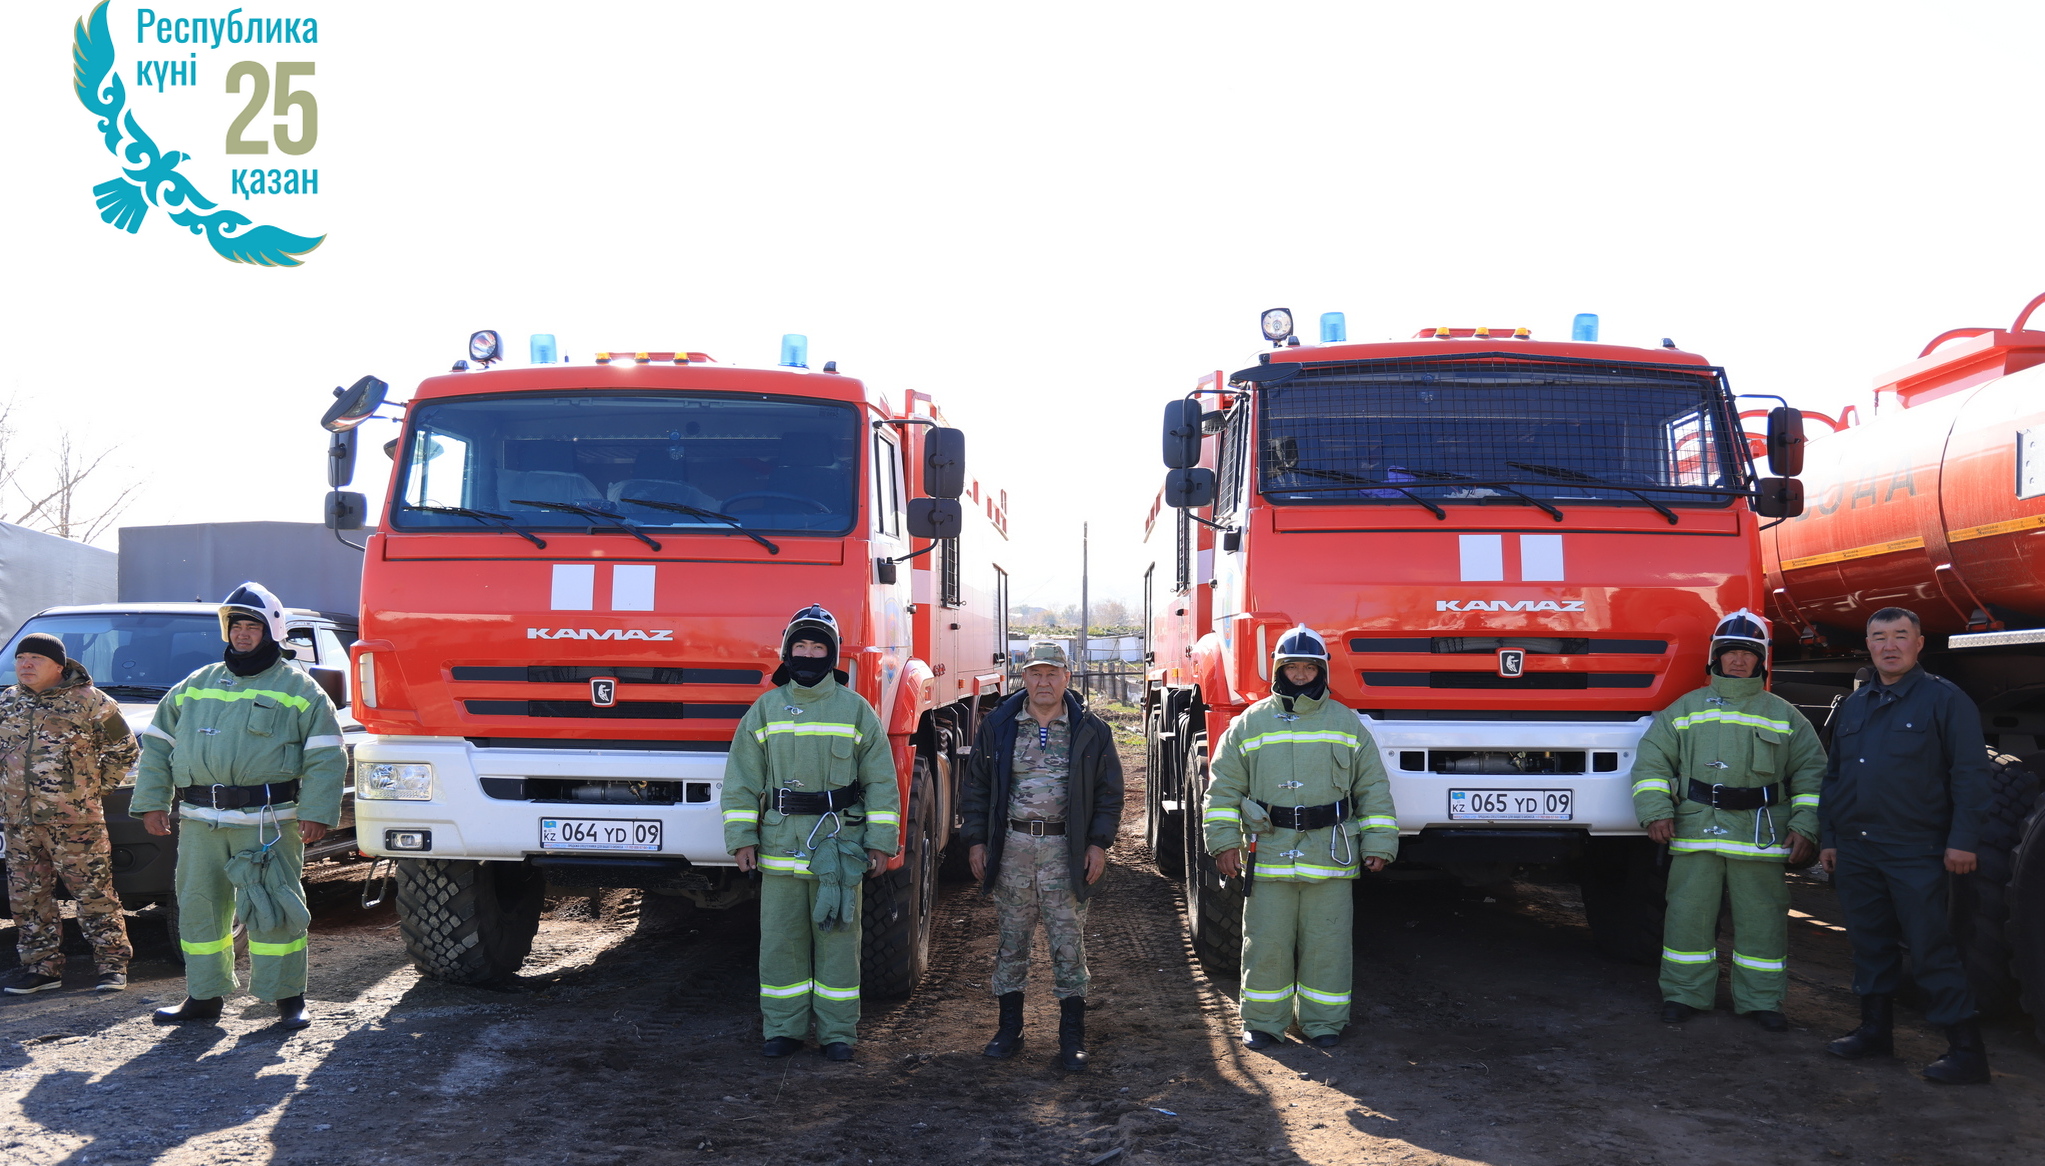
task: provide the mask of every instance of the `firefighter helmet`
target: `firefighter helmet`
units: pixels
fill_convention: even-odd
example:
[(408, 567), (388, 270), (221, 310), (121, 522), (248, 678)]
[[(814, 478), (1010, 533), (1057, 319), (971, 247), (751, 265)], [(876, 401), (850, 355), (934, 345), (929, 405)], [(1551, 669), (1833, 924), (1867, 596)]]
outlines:
[(286, 639), (286, 622), (285, 611), (277, 597), (261, 584), (249, 581), (234, 589), (223, 601), (218, 610), (222, 640), (227, 641), (230, 621), (236, 614), (255, 619), (263, 623), (271, 639), (281, 645)]
[(1770, 631), (1766, 619), (1744, 608), (1724, 616), (1715, 629), (1710, 643), (1708, 670), (1718, 675), (1718, 661), (1725, 652), (1735, 650), (1749, 651), (1760, 657), (1756, 675), (1765, 675), (1769, 660)]
[(1299, 660), (1315, 662), (1325, 669), (1330, 658), (1324, 642), (1318, 634), (1303, 625), (1297, 625), (1284, 633), (1279, 639), (1273, 654), (1273, 667), (1280, 666), (1289, 661)]
[(782, 639), (782, 655), (786, 657), (790, 645), (798, 638), (823, 640), (830, 648), (835, 659), (840, 643), (839, 628), (834, 616), (820, 605), (812, 604), (794, 615), (784, 631)]

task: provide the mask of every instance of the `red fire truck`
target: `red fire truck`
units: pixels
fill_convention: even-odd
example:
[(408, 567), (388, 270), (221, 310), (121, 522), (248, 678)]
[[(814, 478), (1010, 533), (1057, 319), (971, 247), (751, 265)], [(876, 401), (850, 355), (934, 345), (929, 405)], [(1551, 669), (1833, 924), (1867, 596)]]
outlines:
[[(386, 503), (366, 546), (361, 637), (353, 650), (359, 717), (373, 737), (356, 749), (358, 835), (365, 854), (394, 859), (398, 910), (410, 954), (427, 975), (465, 983), (510, 978), (530, 951), (547, 887), (638, 887), (725, 909), (757, 893), (724, 852), (719, 803), (727, 746), (737, 721), (775, 672), (780, 633), (793, 612), (819, 602), (840, 620), (843, 669), (889, 727), (901, 784), (906, 848), (885, 874), (869, 881), (865, 909), (865, 989), (878, 995), (908, 991), (926, 963), (938, 861), (954, 824), (956, 766), (978, 704), (1001, 693), (1006, 578), (993, 559), (1006, 535), (1006, 499), (966, 477), (962, 438), (923, 393), (891, 399), (828, 364), (814, 372), (791, 339), (779, 368), (734, 368), (693, 352), (599, 353), (593, 363), (560, 363), (537, 341), (531, 367), (496, 368), (502, 341), (485, 331), (453, 373), (424, 379), (403, 409)], [(367, 377), (334, 402), (328, 523), (339, 531), (363, 526), (363, 496), (340, 491), (352, 473), (355, 427), (377, 414), (385, 386)]]
[(1935, 337), (1915, 360), (1876, 379), (1870, 411), (1851, 405), (1838, 417), (1805, 411), (1820, 435), (1809, 444), (1805, 475), (1811, 507), (1764, 537), (1770, 609), (1778, 639), (1775, 689), (1823, 725), (1832, 706), (1865, 677), (1864, 624), (1873, 611), (1893, 604), (1919, 613), (1928, 642), (1922, 661), (1928, 670), (1955, 682), (1979, 704), (1998, 786), (1975, 874), (1953, 880), (1954, 926), (1976, 987), (1990, 1008), (2022, 1000), (2031, 1014), (2045, 1022), (2045, 809), (2039, 806), (2036, 774), (2045, 763), (2045, 366), (2045, 331), (2027, 327), (2045, 295), (2030, 301), (2009, 328), (1961, 327)]
[[(1399, 873), (1430, 867), (1482, 886), (1531, 866), (1574, 870), (1599, 945), (1616, 957), (1651, 960), (1660, 947), (1661, 884), (1656, 851), (1634, 818), (1630, 789), (1635, 748), (1653, 713), (1704, 680), (1708, 636), (1721, 614), (1762, 605), (1759, 534), (1763, 520), (1797, 509), (1794, 478), (1757, 478), (1723, 371), (1688, 351), (1596, 344), (1594, 316), (1569, 341), (1536, 341), (1525, 328), (1429, 328), (1401, 342), (1347, 343), (1337, 318), (1323, 318), (1323, 343), (1301, 346), (1283, 309), (1266, 314), (1267, 349), (1250, 368), (1206, 376), (1166, 408), (1164, 448), (1170, 475), (1150, 518), (1152, 661), (1146, 703), (1150, 755), (1149, 840), (1166, 870), (1184, 875), (1195, 946), (1223, 968), (1237, 959), (1241, 887), (1223, 880), (1201, 848), (1198, 811), (1207, 783), (1207, 749), (1234, 716), (1269, 691), (1269, 652), (1285, 627), (1305, 623), (1329, 645), (1331, 691), (1368, 726), (1391, 779), (1402, 835)], [(1791, 457), (1787, 410), (1776, 416), (1780, 456)]]

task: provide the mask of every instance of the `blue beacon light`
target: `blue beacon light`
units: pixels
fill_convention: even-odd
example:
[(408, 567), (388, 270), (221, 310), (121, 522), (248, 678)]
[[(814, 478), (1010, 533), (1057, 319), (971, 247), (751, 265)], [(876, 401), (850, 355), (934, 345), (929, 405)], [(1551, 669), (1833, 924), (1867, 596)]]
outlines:
[(533, 334), (530, 338), (530, 363), (536, 365), (556, 363), (558, 359), (557, 352), (556, 337), (552, 334)]
[(1346, 318), (1343, 312), (1324, 312), (1320, 318), (1320, 338), (1322, 343), (1337, 343), (1346, 341)]
[(1571, 340), (1582, 342), (1596, 342), (1599, 337), (1599, 316), (1593, 313), (1580, 313), (1574, 316)]
[(781, 338), (779, 365), (788, 367), (807, 368), (807, 336), (802, 334), (784, 334)]

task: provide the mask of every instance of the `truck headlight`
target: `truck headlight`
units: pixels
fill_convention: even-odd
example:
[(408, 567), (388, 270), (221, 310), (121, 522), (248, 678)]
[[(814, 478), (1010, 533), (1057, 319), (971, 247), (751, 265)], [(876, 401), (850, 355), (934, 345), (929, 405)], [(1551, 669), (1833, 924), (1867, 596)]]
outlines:
[(365, 762), (357, 764), (356, 798), (375, 800), (430, 800), (433, 795), (433, 767), (426, 763), (394, 763)]

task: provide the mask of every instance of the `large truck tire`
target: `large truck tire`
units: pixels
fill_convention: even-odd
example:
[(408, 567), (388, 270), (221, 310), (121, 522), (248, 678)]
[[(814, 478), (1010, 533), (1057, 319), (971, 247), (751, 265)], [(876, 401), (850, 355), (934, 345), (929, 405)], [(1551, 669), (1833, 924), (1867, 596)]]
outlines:
[[(1171, 746), (1187, 739), (1189, 718), (1166, 719), (1170, 704), (1162, 704), (1155, 709), (1146, 724), (1147, 750), (1146, 776), (1146, 840), (1160, 873), (1166, 878), (1183, 879), (1186, 869), (1186, 832), (1184, 783), (1175, 764), (1178, 754)], [(1167, 724), (1176, 726), (1178, 735), (1168, 739), (1161, 735)], [(1180, 810), (1167, 812), (1162, 804), (1167, 800), (1178, 801)]]
[(938, 877), (937, 852), (941, 844), (935, 818), (935, 803), (928, 765), (919, 755), (909, 811), (905, 816), (904, 861), (900, 867), (865, 880), (862, 907), (862, 995), (878, 998), (902, 997), (911, 992), (928, 967)]
[(512, 981), (532, 947), (544, 904), (545, 874), (525, 863), (430, 859), (400, 859), (395, 861), (396, 910), (408, 953), (423, 976), (452, 983), (487, 986)]
[(1212, 857), (1206, 853), (1200, 815), (1190, 811), (1204, 800), (1207, 775), (1205, 741), (1189, 734), (1178, 739), (1187, 742), (1181, 789), (1189, 811), (1183, 814), (1185, 908), (1189, 936), (1196, 955), (1212, 975), (1233, 975), (1240, 971), (1243, 899), (1240, 882), (1223, 881)]
[(1951, 929), (1980, 1009), (1988, 1014), (2008, 1014), (2019, 1006), (2019, 987), (2013, 967), (2013, 936), (2010, 895), (2017, 850), (2037, 801), (2039, 779), (2017, 758), (1990, 748), (1991, 784), (1989, 806), (1977, 848), (1977, 871), (1949, 879), (1949, 912)]
[(2045, 798), (2036, 802), (2021, 826), (2010, 856), (2011, 876), (2006, 887), (2008, 915), (2004, 931), (2022, 1007), (2035, 1024), (2039, 1038), (2045, 1041)]
[(1659, 965), (1666, 907), (1667, 864), (1659, 846), (1645, 837), (1589, 838), (1577, 872), (1587, 922), (1598, 951), (1609, 959), (1647, 966)]

